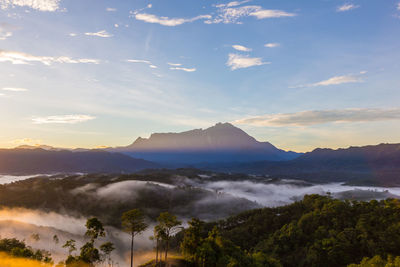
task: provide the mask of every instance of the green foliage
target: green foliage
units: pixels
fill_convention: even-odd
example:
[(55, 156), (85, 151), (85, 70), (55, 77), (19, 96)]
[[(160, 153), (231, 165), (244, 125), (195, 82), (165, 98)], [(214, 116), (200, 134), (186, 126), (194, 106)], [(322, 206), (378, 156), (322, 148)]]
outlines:
[(34, 250), (30, 247), (26, 245), (23, 241), (20, 241), (14, 238), (9, 239), (7, 238), (3, 238), (5, 239), (0, 239), (0, 250), (1, 252), (5, 252), (15, 257), (31, 259), (48, 263), (52, 263), (52, 259), (50, 253), (44, 250)]
[(386, 260), (381, 257), (382, 256), (377, 255), (372, 258), (365, 257), (360, 263), (361, 264), (351, 264), (347, 266), (350, 267), (400, 267), (400, 258), (399, 256), (395, 257), (389, 255)]
[(255, 261), (260, 263), (260, 254), (272, 259), (271, 264), (276, 260), (284, 266), (327, 266), (345, 266), (355, 262), (359, 262), (365, 257), (372, 257), (378, 255), (385, 259), (388, 255), (400, 255), (400, 201), (393, 199), (365, 202), (336, 200), (324, 196), (311, 195), (305, 196), (303, 200), (283, 207), (262, 209), (246, 212), (217, 223), (222, 237), (231, 241), (243, 250), (251, 252)]
[(69, 240), (68, 239), (62, 247), (65, 248), (69, 249), (68, 250), (68, 254), (71, 255), (73, 251), (76, 251), (76, 241), (72, 239)]
[(105, 235), (105, 231), (103, 225), (98, 219), (94, 217), (87, 220), (86, 225), (87, 230), (85, 234), (85, 236), (89, 237), (92, 241), (93, 241), (99, 237), (104, 237)]
[(143, 213), (138, 209), (134, 209), (123, 213), (121, 219), (123, 229), (127, 232), (133, 235), (139, 234), (145, 230), (146, 230), (148, 226), (145, 222), (145, 217)]

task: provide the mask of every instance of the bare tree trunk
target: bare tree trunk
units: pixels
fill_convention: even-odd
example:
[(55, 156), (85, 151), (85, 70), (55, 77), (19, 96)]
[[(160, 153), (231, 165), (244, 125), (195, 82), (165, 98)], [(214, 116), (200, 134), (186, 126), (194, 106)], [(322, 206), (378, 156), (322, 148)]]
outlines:
[(131, 267), (133, 267), (133, 252), (134, 238), (134, 234), (132, 233), (131, 248)]
[(167, 265), (167, 258), (169, 247), (169, 238), (167, 238), (166, 248), (165, 253), (165, 261)]
[(159, 238), (157, 238), (156, 241), (156, 267), (158, 263), (159, 246)]

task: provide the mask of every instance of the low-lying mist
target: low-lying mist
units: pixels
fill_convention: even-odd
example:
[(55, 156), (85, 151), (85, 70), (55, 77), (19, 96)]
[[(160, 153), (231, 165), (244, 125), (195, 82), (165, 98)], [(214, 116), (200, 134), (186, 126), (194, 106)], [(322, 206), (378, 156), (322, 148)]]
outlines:
[[(136, 264), (149, 260), (153, 254), (153, 244), (149, 238), (152, 234), (156, 219), (161, 212), (167, 211), (178, 216), (184, 223), (192, 217), (196, 217), (206, 221), (223, 219), (228, 216), (250, 209), (285, 205), (301, 199), (307, 194), (329, 194), (334, 198), (362, 200), (393, 198), (400, 198), (400, 188), (386, 188), (351, 186), (338, 183), (324, 184), (314, 184), (296, 180), (284, 180), (261, 177), (243, 176), (243, 177), (213, 174), (183, 175), (134, 175), (130, 176), (106, 175), (81, 175), (48, 177), (9, 177), (1, 182), (0, 189), (0, 232), (1, 238), (14, 237), (24, 241), (35, 249), (45, 249), (50, 251), (56, 261), (65, 259), (68, 251), (61, 246), (69, 239), (77, 240), (77, 249), (87, 241), (84, 236), (86, 220), (93, 216), (98, 217), (106, 226), (107, 238), (98, 240), (99, 244), (107, 239), (115, 244), (116, 248), (112, 258), (124, 267), (129, 260), (130, 236), (120, 230), (120, 217), (123, 212), (135, 208), (142, 209), (147, 215), (150, 226), (142, 235), (135, 239), (136, 250), (141, 256), (137, 258)], [(53, 235), (58, 235), (59, 243), (54, 243)], [(39, 238), (32, 238), (32, 234), (38, 234)]]

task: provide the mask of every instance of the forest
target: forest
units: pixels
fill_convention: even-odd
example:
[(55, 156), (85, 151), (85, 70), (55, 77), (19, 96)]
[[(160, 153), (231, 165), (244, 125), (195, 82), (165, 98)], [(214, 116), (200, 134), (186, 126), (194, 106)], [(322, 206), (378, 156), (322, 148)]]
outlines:
[[(182, 222), (174, 215), (164, 211), (159, 215), (153, 229), (154, 259), (142, 266), (163, 266), (167, 263), (172, 266), (215, 267), (232, 266), (322, 266), (400, 266), (400, 201), (396, 199), (361, 201), (337, 200), (327, 196), (307, 195), (301, 200), (289, 205), (273, 208), (264, 208), (247, 211), (220, 221), (205, 222), (195, 218), (188, 221), (188, 226), (184, 228)], [(94, 266), (105, 261), (112, 263), (113, 243), (106, 242), (96, 247), (98, 237), (107, 235), (102, 224), (97, 218), (90, 218), (86, 224), (86, 232), (87, 242), (78, 251), (73, 240), (62, 245), (69, 250), (67, 259), (57, 266), (79, 266), (83, 264)], [(148, 227), (148, 217), (139, 208), (121, 213), (120, 227), (132, 237), (132, 241)], [(51, 262), (47, 253), (33, 250), (20, 241), (9, 239), (2, 239), (0, 243), (0, 251), (10, 253), (15, 256)], [(168, 257), (169, 253), (173, 253), (173, 257)]]

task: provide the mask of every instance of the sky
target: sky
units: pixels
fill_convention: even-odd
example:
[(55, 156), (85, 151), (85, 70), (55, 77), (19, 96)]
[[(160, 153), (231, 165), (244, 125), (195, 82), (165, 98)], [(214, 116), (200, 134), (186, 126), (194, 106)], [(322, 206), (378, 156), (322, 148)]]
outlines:
[(128, 145), (138, 137), (146, 137), (155, 132), (176, 132), (209, 127), (218, 122), (230, 122), (261, 141), (268, 141), (280, 148), (302, 152), (310, 151), (317, 147), (329, 147), (333, 148), (382, 143), (400, 143), (400, 0), (301, 0), (245, 0), (241, 1), (193, 0), (0, 0), (0, 147), (9, 148), (24, 144), (32, 145), (45, 144), (60, 147), (82, 147), (89, 148)]

